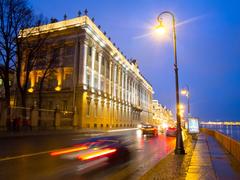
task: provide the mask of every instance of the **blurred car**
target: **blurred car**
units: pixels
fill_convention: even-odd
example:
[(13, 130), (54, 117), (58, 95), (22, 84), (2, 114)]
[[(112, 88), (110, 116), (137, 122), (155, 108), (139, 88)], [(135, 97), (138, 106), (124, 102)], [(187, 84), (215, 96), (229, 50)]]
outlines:
[(168, 136), (175, 137), (177, 133), (177, 128), (173, 127), (168, 127), (168, 129), (166, 131), (166, 136)]
[(148, 125), (142, 125), (142, 129), (141, 127), (142, 133), (144, 135), (148, 135), (157, 136), (158, 134), (158, 128), (155, 126), (147, 124)]
[(73, 160), (80, 160), (80, 161), (85, 167), (89, 167), (89, 165), (95, 165), (99, 163), (105, 162), (110, 163), (116, 163), (128, 161), (130, 158), (130, 152), (127, 146), (128, 145), (124, 140), (124, 139), (119, 136), (106, 136), (102, 137), (92, 138), (79, 142), (81, 143), (75, 145), (72, 147), (61, 149), (50, 153), (51, 156), (60, 156), (61, 158)]

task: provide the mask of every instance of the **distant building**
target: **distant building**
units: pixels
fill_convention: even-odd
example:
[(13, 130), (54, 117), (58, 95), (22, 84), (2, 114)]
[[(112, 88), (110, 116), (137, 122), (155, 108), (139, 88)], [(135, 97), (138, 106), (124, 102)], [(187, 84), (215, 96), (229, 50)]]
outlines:
[[(134, 127), (140, 122), (147, 122), (152, 120), (152, 100), (153, 88), (144, 78), (140, 73), (138, 67), (136, 60), (128, 61), (118, 49), (102, 31), (93, 22), (88, 16), (82, 16), (73, 19), (56, 22), (45, 25), (39, 27), (41, 33), (48, 33), (49, 37), (46, 43), (41, 50), (43, 57), (50, 57), (54, 50), (56, 57), (56, 63), (55, 72), (47, 80), (44, 84), (43, 99), (43, 107), (46, 109), (53, 109), (57, 108), (64, 112), (72, 111), (74, 114), (72, 117), (71, 125), (76, 127), (89, 128), (128, 127)], [(31, 106), (38, 103), (37, 96), (37, 87), (42, 75), (43, 70), (36, 68), (30, 73), (30, 79), (28, 100), (27, 105)], [(25, 29), (22, 36), (26, 35), (29, 31), (33, 31), (31, 37), (38, 34), (38, 31), (35, 32), (31, 29)]]
[(171, 110), (168, 109), (164, 106), (159, 103), (158, 100), (153, 100), (153, 104), (152, 102), (153, 108), (153, 118), (152, 123), (156, 125), (163, 126), (163, 127), (167, 125), (173, 125), (174, 123), (174, 118), (172, 113)]

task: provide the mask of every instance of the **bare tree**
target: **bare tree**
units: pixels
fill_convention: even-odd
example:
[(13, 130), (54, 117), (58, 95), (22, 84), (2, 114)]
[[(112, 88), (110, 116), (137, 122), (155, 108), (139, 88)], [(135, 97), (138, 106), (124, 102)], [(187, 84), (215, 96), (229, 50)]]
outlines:
[[(17, 84), (21, 98), (21, 105), (22, 107), (26, 107), (26, 103), (27, 95), (30, 83), (29, 81), (30, 79), (30, 74), (31, 72), (38, 63), (39, 58), (38, 58), (43, 46), (45, 45), (46, 41), (49, 38), (48, 33), (41, 33), (41, 27), (38, 25), (41, 25), (41, 21), (38, 20), (37, 26), (33, 28), (27, 29), (20, 31), (19, 36), (17, 40), (17, 55), (16, 68), (16, 72)], [(25, 118), (25, 113), (23, 110), (23, 115)]]
[(29, 83), (29, 75), (36, 62), (36, 57), (47, 36), (46, 34), (43, 35), (39, 33), (40, 29), (39, 26), (45, 23), (42, 17), (34, 15), (33, 10), (29, 7), (28, 0), (0, 0), (0, 66), (0, 76), (3, 80), (4, 87), (5, 91), (5, 99), (7, 110), (7, 128), (10, 123), (10, 95), (9, 73), (14, 70), (16, 73), (16, 80), (19, 92), (21, 99), (21, 104), (24, 108), (26, 105), (26, 96)]
[(42, 107), (42, 95), (44, 87), (45, 80), (47, 80), (52, 74), (56, 73), (56, 69), (55, 69), (58, 65), (56, 62), (56, 60), (58, 56), (55, 51), (54, 51), (50, 53), (50, 56), (39, 57), (39, 60), (36, 66), (36, 69), (38, 69), (42, 71), (42, 75), (39, 82), (38, 91), (38, 110), (39, 108), (38, 115), (38, 125), (40, 126), (42, 125), (41, 120), (42, 122), (42, 115), (41, 111)]
[(3, 80), (4, 87), (5, 91), (5, 101), (7, 109), (7, 128), (10, 123), (10, 108), (9, 110), (10, 102), (10, 88), (9, 79), (10, 81), (9, 75), (11, 71), (15, 70), (15, 61), (17, 46), (16, 41), (17, 43), (18, 33), (20, 30), (31, 26), (31, 23), (33, 15), (31, 8), (30, 9), (28, 5), (27, 0), (0, 0), (0, 66), (0, 75)]

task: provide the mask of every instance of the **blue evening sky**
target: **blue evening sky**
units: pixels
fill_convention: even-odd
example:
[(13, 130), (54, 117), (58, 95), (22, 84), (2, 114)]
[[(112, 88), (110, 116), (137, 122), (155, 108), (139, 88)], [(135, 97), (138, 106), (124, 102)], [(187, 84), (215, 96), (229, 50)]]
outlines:
[[(151, 28), (156, 22), (156, 18), (161, 11), (170, 10), (175, 14), (178, 25), (177, 28), (177, 44), (180, 87), (184, 88), (187, 83), (190, 87), (191, 99), (191, 112), (193, 116), (199, 117), (203, 120), (240, 120), (240, 12), (239, 14), (240, 2), (237, 0), (136, 0), (30, 0), (30, 2), (37, 13), (41, 13), (48, 18), (55, 17), (61, 21), (65, 12), (69, 18), (76, 17), (78, 10), (88, 9), (90, 17), (94, 17), (96, 24), (100, 24), (102, 28), (112, 39), (128, 58), (136, 58), (139, 63), (140, 70), (153, 86), (155, 92), (154, 98), (159, 100), (162, 104), (173, 110), (175, 109), (175, 87), (173, 65), (173, 50), (172, 46), (171, 33), (165, 35), (165, 37), (161, 37), (151, 33)], [(170, 24), (170, 20), (167, 16), (163, 18), (166, 24)], [(186, 103), (186, 98), (181, 97), (181, 102)]]

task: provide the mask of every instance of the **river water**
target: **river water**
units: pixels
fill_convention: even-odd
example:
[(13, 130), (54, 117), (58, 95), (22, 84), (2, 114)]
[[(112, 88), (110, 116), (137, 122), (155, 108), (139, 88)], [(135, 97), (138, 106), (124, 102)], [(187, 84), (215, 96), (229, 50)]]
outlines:
[(240, 126), (238, 125), (201, 125), (201, 127), (206, 128), (207, 128), (211, 129), (216, 130), (233, 138), (239, 141), (240, 141)]

